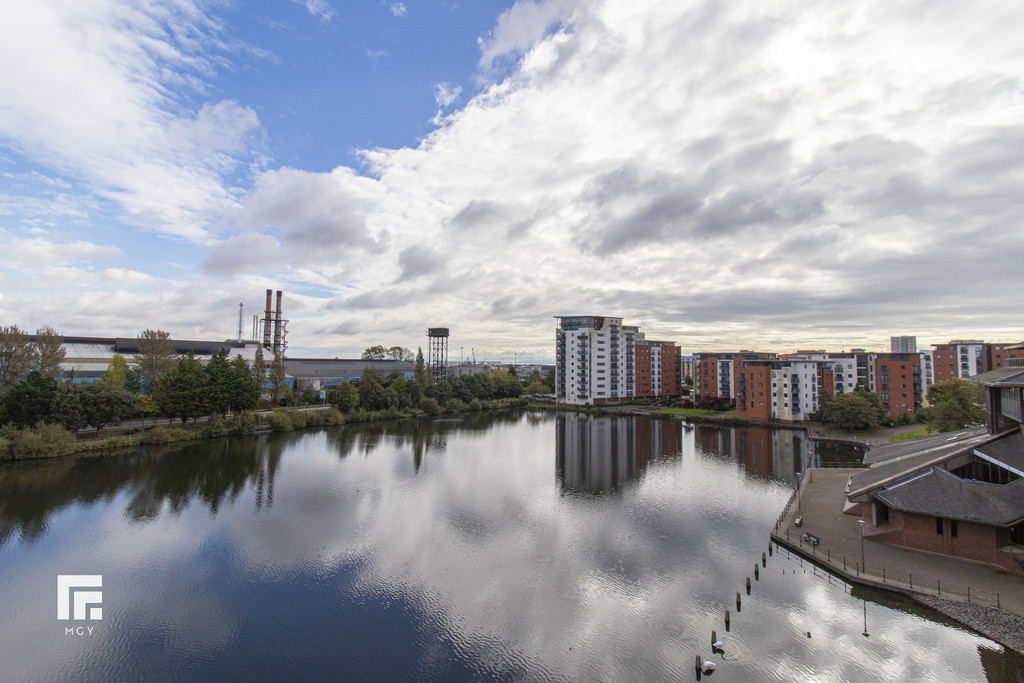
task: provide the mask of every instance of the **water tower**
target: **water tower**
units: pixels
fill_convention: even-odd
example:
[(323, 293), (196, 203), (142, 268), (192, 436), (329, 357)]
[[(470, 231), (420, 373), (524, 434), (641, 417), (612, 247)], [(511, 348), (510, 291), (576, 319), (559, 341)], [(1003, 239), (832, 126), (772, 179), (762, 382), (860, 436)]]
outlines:
[(449, 327), (433, 327), (428, 329), (428, 357), (427, 361), (434, 381), (438, 381), (447, 378)]

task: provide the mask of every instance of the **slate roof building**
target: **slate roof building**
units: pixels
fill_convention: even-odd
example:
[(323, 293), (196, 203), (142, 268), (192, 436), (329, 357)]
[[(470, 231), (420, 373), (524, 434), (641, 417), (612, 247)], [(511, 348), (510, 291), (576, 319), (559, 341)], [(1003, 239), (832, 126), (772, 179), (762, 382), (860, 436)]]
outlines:
[(847, 488), (847, 511), (865, 518), (865, 536), (884, 542), (988, 563), (1024, 574), (1024, 383), (1024, 361), (969, 378), (986, 389), (988, 425), (871, 450), (865, 460), (871, 467), (850, 477)]

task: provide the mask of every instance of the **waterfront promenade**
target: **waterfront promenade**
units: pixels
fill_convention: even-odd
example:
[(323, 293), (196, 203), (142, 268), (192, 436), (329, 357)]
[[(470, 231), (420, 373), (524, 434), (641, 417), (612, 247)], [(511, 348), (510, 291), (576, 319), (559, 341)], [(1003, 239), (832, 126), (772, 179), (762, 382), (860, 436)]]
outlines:
[[(845, 497), (845, 487), (849, 477), (862, 469), (821, 468), (805, 470), (799, 489), (772, 532), (772, 540), (815, 561), (850, 582), (881, 588), (921, 597), (940, 597), (945, 600), (993, 607), (1017, 615), (1014, 625), (1024, 624), (1024, 577), (981, 563), (886, 544), (871, 540), (872, 527), (866, 523), (863, 540), (859, 517), (842, 513)], [(812, 534), (821, 540), (816, 547), (803, 540), (803, 534)], [(803, 517), (803, 526), (795, 526), (796, 517)], [(967, 624), (984, 632), (976, 623)]]

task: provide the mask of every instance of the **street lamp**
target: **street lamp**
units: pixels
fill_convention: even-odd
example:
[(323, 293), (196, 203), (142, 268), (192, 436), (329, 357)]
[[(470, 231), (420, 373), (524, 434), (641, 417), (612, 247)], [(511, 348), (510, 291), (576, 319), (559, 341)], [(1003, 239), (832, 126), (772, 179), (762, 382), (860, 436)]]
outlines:
[(862, 572), (866, 570), (865, 562), (864, 549), (864, 529), (866, 524), (866, 520), (858, 520), (860, 525), (861, 539), (861, 545), (862, 557), (861, 564)]

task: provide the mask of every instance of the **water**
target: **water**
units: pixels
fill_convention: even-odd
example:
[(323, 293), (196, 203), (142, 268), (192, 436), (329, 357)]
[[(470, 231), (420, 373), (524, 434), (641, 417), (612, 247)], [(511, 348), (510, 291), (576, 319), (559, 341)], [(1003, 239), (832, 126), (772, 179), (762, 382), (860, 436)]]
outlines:
[[(799, 431), (686, 429), (678, 422), (541, 413), (511, 413), (369, 425), (160, 448), (122, 455), (0, 465), (0, 680), (338, 679), (343, 680), (693, 680), (695, 654), (717, 661), (716, 681), (1021, 680), (1022, 658), (905, 600), (851, 588), (810, 564), (777, 551), (753, 580), (773, 522), (790, 494), (794, 473), (817, 455)], [(102, 574), (102, 621), (57, 621), (57, 574)], [(711, 630), (726, 643), (724, 656), (711, 654)], [(731, 611), (731, 631), (724, 630), (724, 610)]]

